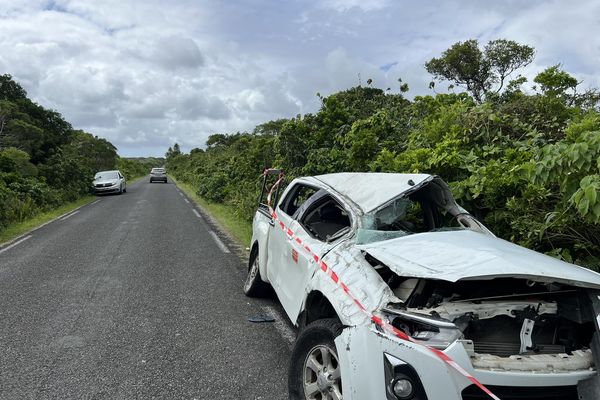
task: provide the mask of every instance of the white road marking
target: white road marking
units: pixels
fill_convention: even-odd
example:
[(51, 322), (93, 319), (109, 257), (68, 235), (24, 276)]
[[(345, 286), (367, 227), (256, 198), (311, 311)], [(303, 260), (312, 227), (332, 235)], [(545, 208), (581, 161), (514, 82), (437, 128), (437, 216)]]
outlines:
[(227, 247), (220, 239), (217, 234), (213, 231), (209, 231), (209, 232), (220, 249), (225, 253), (230, 253), (230, 251)]
[(201, 219), (202, 219), (202, 217), (198, 212), (196, 209), (192, 209), (192, 210), (197, 217)]
[(31, 238), (32, 236), (33, 235), (28, 235), (6, 247), (2, 249), (0, 249), (0, 254), (8, 250), (25, 241)]
[(275, 319), (274, 325), (276, 329), (285, 342), (287, 342), (290, 349), (291, 350), (294, 343), (296, 339), (296, 334), (284, 320), (280, 313), (272, 306), (262, 306), (261, 309), (264, 313), (270, 316)]
[(186, 199), (184, 197), (184, 201), (189, 204), (190, 202)]
[(62, 221), (63, 221), (78, 213), (80, 211), (75, 211), (71, 213), (59, 219)]
[(31, 229), (28, 231), (4, 243), (6, 245), (12, 244), (19, 240), (40, 229), (56, 221), (60, 220), (72, 212), (80, 209), (84, 207), (89, 206), (96, 203), (102, 199), (99, 199), (91, 203), (85, 204), (75, 208), (75, 209), (64, 213), (48, 221), (47, 221), (36, 227)]
[(179, 195), (183, 197), (183, 195), (180, 191), (179, 194)]

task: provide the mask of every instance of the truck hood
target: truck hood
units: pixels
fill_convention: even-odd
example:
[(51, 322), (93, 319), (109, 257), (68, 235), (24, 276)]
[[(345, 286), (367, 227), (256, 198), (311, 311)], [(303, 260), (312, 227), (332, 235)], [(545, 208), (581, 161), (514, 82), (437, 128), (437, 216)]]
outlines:
[(394, 239), (356, 246), (361, 250), (366, 252), (387, 266), (397, 275), (431, 279), (438, 279), (453, 282), (460, 280), (488, 279), (508, 277), (529, 279), (540, 282), (559, 282), (580, 287), (600, 289), (600, 274), (589, 270), (522, 247), (495, 237), (467, 230), (415, 234)]

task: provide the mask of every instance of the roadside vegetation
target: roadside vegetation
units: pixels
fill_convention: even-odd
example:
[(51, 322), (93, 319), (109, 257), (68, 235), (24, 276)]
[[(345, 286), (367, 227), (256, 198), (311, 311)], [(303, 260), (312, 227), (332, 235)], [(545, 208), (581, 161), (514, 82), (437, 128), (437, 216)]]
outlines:
[[(583, 84), (558, 65), (542, 70), (531, 83), (518, 74), (519, 69), (531, 63), (535, 53), (532, 47), (505, 40), (491, 41), (482, 47), (474, 39), (454, 45), (424, 66), (433, 77), (430, 87), (432, 94), (407, 100), (408, 85), (400, 80), (397, 90), (375, 88), (369, 79), (367, 87), (358, 86), (325, 97), (317, 94), (322, 102), (319, 112), (263, 123), (250, 132), (221, 133), (210, 136), (204, 149), (197, 148), (184, 155), (177, 144), (167, 152), (167, 169), (179, 181), (193, 186), (199, 196), (207, 202), (224, 205), (242, 224), (249, 225), (255, 210), (262, 169), (270, 167), (285, 169), (289, 182), (293, 177), (345, 171), (416, 172), (437, 174), (449, 183), (459, 203), (479, 218), (499, 236), (536, 250), (598, 270), (600, 265), (600, 95), (596, 89), (582, 89)], [(448, 90), (437, 92), (436, 82), (449, 83)], [(378, 189), (366, 186), (365, 192)]]
[(171, 178), (183, 192), (218, 221), (220, 225), (228, 231), (235, 239), (239, 243), (247, 247), (250, 242), (252, 235), (252, 227), (245, 218), (240, 217), (230, 205), (223, 203), (210, 202), (199, 196), (195, 186), (185, 182), (178, 181), (171, 176)]
[(75, 201), (69, 202), (47, 211), (40, 212), (31, 217), (18, 222), (13, 223), (9, 225), (4, 229), (0, 230), (0, 244), (10, 241), (28, 232), (73, 210), (90, 203), (97, 199), (95, 196), (87, 195), (89, 196), (84, 196)]
[(68, 211), (69, 207), (74, 208), (84, 202), (91, 193), (91, 183), (94, 173), (101, 170), (120, 169), (128, 179), (147, 174), (151, 167), (164, 164), (164, 159), (125, 159), (118, 156), (115, 147), (108, 141), (72, 127), (58, 112), (46, 109), (30, 100), (23, 88), (8, 75), (0, 75), (0, 242), (12, 235), (8, 232), (22, 231), (24, 226), (33, 227), (42, 222), (49, 215)]
[(159, 167), (163, 166), (165, 162), (165, 158), (147, 157), (125, 158), (118, 157), (115, 169), (119, 169), (129, 181), (132, 181), (149, 174), (150, 170), (155, 167)]

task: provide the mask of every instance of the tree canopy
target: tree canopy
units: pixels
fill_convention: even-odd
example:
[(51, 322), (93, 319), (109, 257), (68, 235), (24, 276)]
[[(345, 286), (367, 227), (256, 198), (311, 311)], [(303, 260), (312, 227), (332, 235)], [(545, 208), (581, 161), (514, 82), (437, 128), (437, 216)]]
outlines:
[(443, 52), (442, 57), (430, 59), (425, 65), (427, 71), (433, 75), (435, 79), (450, 81), (457, 85), (466, 89), (479, 104), (491, 93), (496, 94), (503, 89), (507, 78), (515, 71), (533, 62), (535, 52), (533, 48), (510, 40), (501, 39), (489, 41), (481, 51), (477, 40), (473, 39), (463, 42), (458, 42)]

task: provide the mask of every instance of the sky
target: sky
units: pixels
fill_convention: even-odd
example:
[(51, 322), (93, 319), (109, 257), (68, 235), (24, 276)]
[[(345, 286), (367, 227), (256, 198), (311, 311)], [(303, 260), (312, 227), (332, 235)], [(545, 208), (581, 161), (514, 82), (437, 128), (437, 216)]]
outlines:
[(406, 0), (161, 0), (0, 0), (0, 74), (10, 73), (37, 103), (60, 112), (73, 126), (109, 140), (116, 146), (121, 156), (162, 156), (176, 141), (185, 152), (196, 147), (202, 148), (210, 134), (250, 131), (259, 123), (318, 111), (321, 102), (316, 94), (328, 95), (373, 80), (373, 86), (398, 92), (398, 77), (409, 85), (408, 97), (432, 93), (427, 86), (432, 79), (423, 65), (458, 41), (477, 39), (482, 44), (502, 37), (536, 48), (536, 60), (521, 73), (530, 79), (547, 67), (561, 63), (564, 69), (581, 81), (581, 89), (600, 86), (600, 2), (596, 0), (567, 1), (467, 0), (410, 1)]

